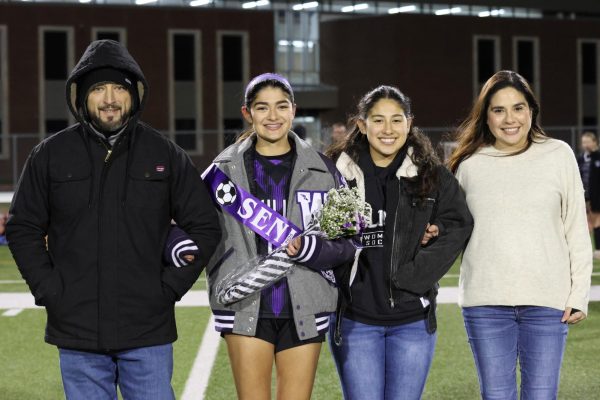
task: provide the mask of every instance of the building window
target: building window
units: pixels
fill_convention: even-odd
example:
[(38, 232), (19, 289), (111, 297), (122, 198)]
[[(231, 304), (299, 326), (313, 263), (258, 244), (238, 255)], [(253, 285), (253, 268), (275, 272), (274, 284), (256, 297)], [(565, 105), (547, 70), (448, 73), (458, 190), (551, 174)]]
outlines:
[(484, 83), (500, 69), (500, 38), (497, 36), (474, 36), (473, 47), (474, 95), (475, 98), (479, 93)]
[(69, 112), (64, 95), (66, 81), (73, 67), (73, 27), (40, 27), (40, 75), (40, 133), (42, 137), (58, 132), (74, 122), (74, 118)]
[(579, 113), (579, 123), (583, 129), (588, 129), (598, 131), (600, 124), (600, 87), (599, 83), (600, 67), (600, 40), (595, 39), (591, 40), (582, 39), (578, 41), (578, 70)]
[(201, 84), (200, 31), (195, 30), (169, 30), (170, 72), (170, 127), (171, 137), (177, 144), (190, 153), (195, 154), (202, 154), (202, 142), (200, 134), (202, 125), (201, 120), (202, 109), (201, 104)]
[(243, 81), (243, 37), (238, 35), (224, 35), (222, 39), (223, 61), (222, 67), (223, 75), (223, 82), (238, 82)]
[(92, 34), (91, 41), (97, 40), (101, 40), (108, 39), (116, 41), (121, 43), (126, 46), (126, 32), (125, 28), (105, 27), (92, 27)]
[(9, 147), (8, 140), (8, 83), (8, 76), (7, 69), (8, 71), (7, 48), (7, 30), (5, 26), (0, 26), (0, 159), (8, 156)]
[(219, 75), (218, 84), (219, 103), (218, 108), (220, 134), (218, 139), (220, 148), (224, 148), (235, 141), (236, 136), (244, 129), (244, 121), (240, 113), (240, 109), (243, 99), (245, 85), (249, 78), (248, 51), (248, 32), (238, 32), (220, 31), (217, 36), (218, 62), (218, 71)]
[(289, 78), (292, 84), (314, 85), (319, 83), (319, 73), (320, 69), (319, 58), (319, 22), (318, 13), (305, 11), (301, 12), (279, 10), (275, 18), (275, 29), (276, 71)]
[(539, 98), (540, 94), (539, 59), (539, 42), (538, 38), (522, 37), (515, 37), (513, 40), (513, 69), (521, 75), (528, 81)]

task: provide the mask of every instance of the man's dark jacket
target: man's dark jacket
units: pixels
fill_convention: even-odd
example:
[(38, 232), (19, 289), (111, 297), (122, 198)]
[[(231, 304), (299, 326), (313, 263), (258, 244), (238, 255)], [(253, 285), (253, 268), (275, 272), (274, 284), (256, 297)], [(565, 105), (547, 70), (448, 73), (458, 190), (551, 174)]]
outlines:
[[(67, 99), (70, 109), (80, 122), (42, 141), (31, 153), (23, 171), (11, 206), (7, 232), (11, 250), (21, 273), (29, 286), (37, 304), (46, 307), (48, 317), (45, 340), (60, 347), (85, 350), (116, 350), (172, 343), (177, 337), (173, 305), (193, 286), (221, 238), (216, 213), (199, 174), (184, 151), (161, 134), (137, 119), (146, 102), (147, 84), (139, 67), (123, 46), (114, 41), (102, 40), (90, 45), (67, 81)], [(139, 103), (108, 157), (108, 143), (92, 132), (88, 121), (82, 116), (81, 103), (76, 102), (77, 84), (86, 73), (100, 67), (112, 67), (128, 72), (136, 81)], [(193, 264), (180, 268), (162, 265), (162, 253), (172, 218), (190, 235), (199, 247), (199, 255)]]

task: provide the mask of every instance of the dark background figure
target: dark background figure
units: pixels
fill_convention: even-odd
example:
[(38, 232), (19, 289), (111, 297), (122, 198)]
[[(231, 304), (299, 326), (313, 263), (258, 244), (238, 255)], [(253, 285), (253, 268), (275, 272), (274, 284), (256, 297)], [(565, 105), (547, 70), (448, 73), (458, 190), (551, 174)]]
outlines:
[(593, 228), (595, 249), (594, 254), (594, 259), (600, 259), (600, 154), (598, 140), (596, 134), (590, 131), (586, 131), (581, 136), (581, 153), (577, 158), (578, 163), (585, 191), (585, 196), (587, 208), (588, 225), (591, 230)]
[[(33, 149), (24, 168), (11, 207), (7, 230), (10, 250), (38, 305), (44, 306), (48, 312), (45, 341), (58, 347), (64, 391), (67, 399), (117, 398), (117, 385), (126, 399), (164, 400), (174, 399), (171, 381), (173, 366), (173, 343), (177, 338), (174, 305), (194, 284), (220, 240), (220, 228), (206, 188), (190, 159), (179, 147), (139, 119), (147, 99), (148, 85), (138, 64), (120, 43), (102, 39), (90, 44), (66, 82), (67, 104), (78, 123), (46, 139)], [(162, 253), (172, 220), (176, 221), (200, 248), (195, 262), (182, 268), (162, 265)]]
[(307, 132), (305, 126), (300, 124), (296, 125), (295, 125), (292, 130), (296, 133), (298, 137), (304, 140), (306, 140), (307, 136)]
[(4, 213), (0, 213), (0, 245), (6, 245), (7, 241), (5, 233), (6, 224), (8, 216), (8, 215)]
[(335, 144), (339, 143), (345, 139), (347, 135), (347, 129), (345, 124), (341, 122), (337, 122), (333, 124), (332, 123), (331, 132), (331, 145), (335, 145)]

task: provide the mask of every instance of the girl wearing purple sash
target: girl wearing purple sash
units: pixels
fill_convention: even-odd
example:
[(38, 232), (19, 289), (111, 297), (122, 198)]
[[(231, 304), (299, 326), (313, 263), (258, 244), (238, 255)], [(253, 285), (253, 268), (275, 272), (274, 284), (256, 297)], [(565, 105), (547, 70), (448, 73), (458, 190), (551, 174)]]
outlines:
[[(293, 240), (287, 247), (287, 255), (295, 264), (289, 274), (272, 286), (231, 305), (220, 304), (216, 298), (215, 285), (237, 268), (258, 255), (266, 254), (273, 248), (269, 242), (244, 225), (240, 219), (244, 213), (225, 212), (227, 193), (216, 193), (217, 200), (221, 205), (219, 216), (224, 238), (207, 268), (211, 307), (214, 315), (216, 328), (226, 340), (238, 398), (271, 398), (271, 376), (274, 361), (277, 369), (277, 399), (310, 399), (321, 346), (329, 325), (329, 316), (337, 306), (337, 288), (324, 278), (320, 272), (350, 261), (355, 253), (355, 247), (348, 238), (328, 241), (315, 236), (307, 236)], [(342, 179), (332, 162), (317, 152), (290, 130), (296, 109), (293, 91), (288, 81), (277, 74), (264, 74), (254, 78), (247, 86), (242, 113), (251, 128), (240, 136), (236, 143), (224, 150), (212, 163), (236, 185), (254, 196), (281, 216), (301, 229), (305, 229), (313, 212), (320, 208), (328, 191), (341, 185)], [(264, 220), (254, 221), (258, 227)]]

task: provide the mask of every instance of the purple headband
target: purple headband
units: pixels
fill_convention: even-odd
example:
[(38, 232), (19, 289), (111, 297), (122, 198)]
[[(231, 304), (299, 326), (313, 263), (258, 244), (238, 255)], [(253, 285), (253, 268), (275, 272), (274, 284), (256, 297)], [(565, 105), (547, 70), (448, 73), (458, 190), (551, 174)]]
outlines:
[(274, 73), (264, 73), (253, 78), (248, 84), (245, 91), (245, 95), (244, 99), (246, 104), (250, 94), (258, 84), (262, 83), (266, 81), (276, 81), (280, 83), (288, 90), (291, 95), (293, 101), (294, 96), (292, 88), (288, 80), (284, 77), (278, 74)]

